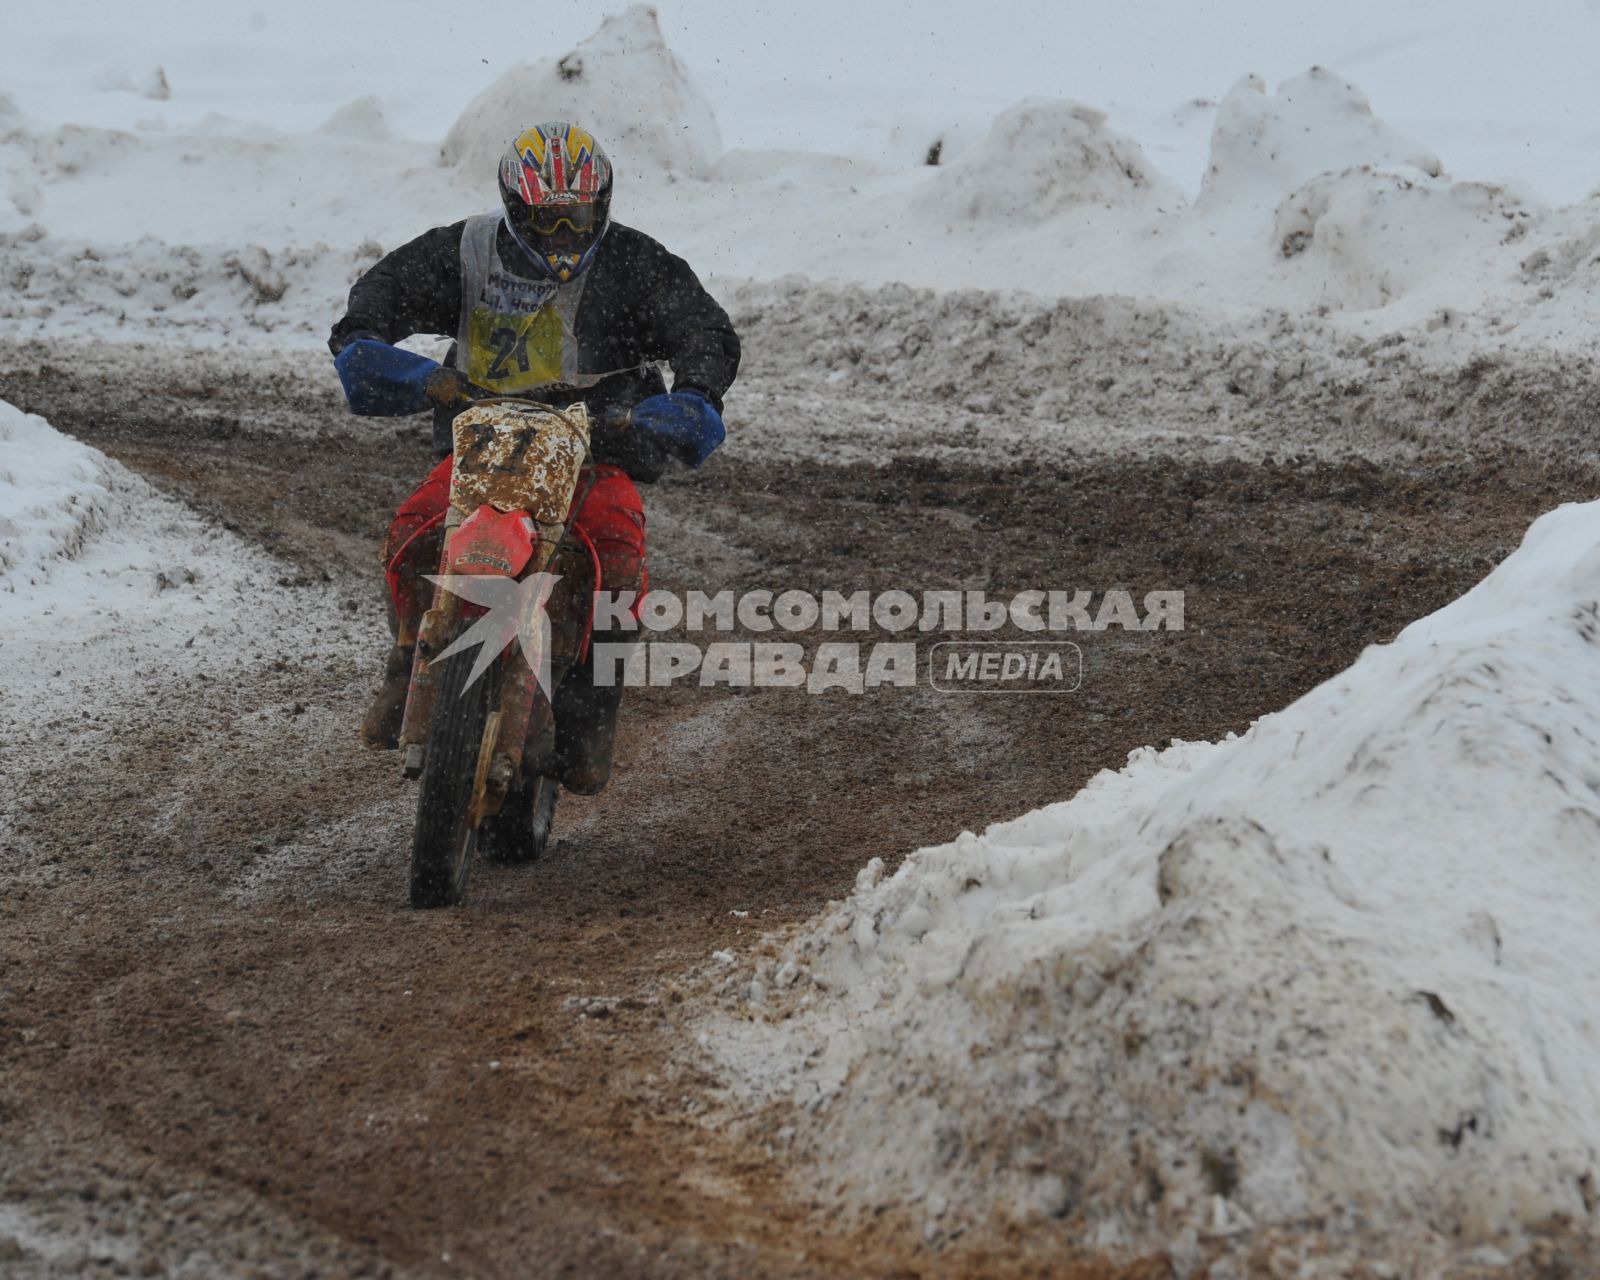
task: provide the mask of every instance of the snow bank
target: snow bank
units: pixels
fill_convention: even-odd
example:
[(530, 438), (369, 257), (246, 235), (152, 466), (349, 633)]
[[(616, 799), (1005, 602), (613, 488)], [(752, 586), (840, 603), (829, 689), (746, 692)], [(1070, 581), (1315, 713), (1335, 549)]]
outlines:
[[(1268, 94), (1258, 79), (1239, 84), (1217, 111), (1202, 206), (1191, 208), (1136, 143), (1080, 103), (1030, 99), (988, 121), (985, 113), (924, 103), (898, 166), (813, 151), (720, 151), (712, 112), (663, 41), (653, 10), (638, 6), (606, 22), (569, 55), (509, 71), (464, 112), (443, 147), (395, 136), (377, 99), (349, 101), (311, 132), (294, 135), (218, 119), (158, 128), (42, 127), (0, 107), (0, 322), (122, 339), (321, 341), (355, 275), (384, 250), (493, 203), (493, 164), (511, 133), (538, 118), (573, 114), (595, 128), (622, 168), (617, 215), (680, 253), (719, 291), (735, 279), (770, 281), (792, 274), (855, 285), (908, 284), (940, 291), (1025, 289), (1044, 298), (1115, 296), (1210, 312), (1220, 333), (1237, 336), (1268, 310), (1317, 319), (1332, 313), (1363, 342), (1403, 333), (1410, 341), (1446, 322), (1461, 363), (1509, 339), (1587, 353), (1600, 301), (1537, 264), (1562, 262), (1587, 233), (1592, 209), (1545, 211), (1503, 188), (1448, 183), (1431, 153), (1376, 120), (1361, 91), (1339, 77), (1315, 70)], [(798, 146), (847, 146), (847, 135), (797, 130)], [(939, 166), (923, 163), (932, 137), (946, 139)], [(404, 190), (405, 200), (372, 200), (378, 190)], [(948, 114), (959, 115), (960, 129), (933, 129)]]
[(1439, 158), (1421, 144), (1401, 136), (1374, 115), (1365, 94), (1350, 81), (1319, 67), (1280, 84), (1276, 94), (1269, 96), (1261, 78), (1252, 74), (1239, 81), (1222, 101), (1213, 129), (1209, 159), (1196, 204), (1202, 210), (1238, 203), (1273, 208), (1287, 194), (1319, 175), (1364, 165), (1407, 169), (1419, 176), (1437, 176), (1443, 171)]
[(1136, 142), (1106, 127), (1105, 114), (1077, 102), (1030, 100), (1002, 112), (983, 142), (938, 169), (930, 190), (930, 205), (956, 218), (989, 226), (996, 221), (1031, 224), (1077, 206), (1180, 208), (1185, 202), (1179, 190), (1154, 170)]
[(442, 152), (445, 162), (491, 181), (502, 152), (521, 130), (540, 121), (565, 119), (580, 123), (594, 134), (620, 173), (631, 177), (670, 174), (692, 177), (708, 176), (722, 145), (713, 111), (663, 37), (654, 7), (636, 4), (617, 16), (608, 18), (594, 34), (563, 57), (518, 66), (505, 73), (468, 106), (447, 134)]
[(155, 101), (165, 101), (171, 98), (170, 86), (163, 67), (157, 66), (137, 82), (121, 67), (108, 67), (101, 70), (92, 81), (93, 88), (103, 91), (134, 94)]
[(171, 499), (98, 451), (55, 430), (44, 420), (0, 400), (0, 713), (0, 732), (13, 741), (31, 707), (94, 706), (107, 682), (136, 683), (139, 663), (160, 655), (189, 665), (215, 653), (226, 661), (249, 647), (271, 605), (271, 586), (285, 571), (279, 563)]
[(210, 346), (292, 334), (295, 344), (314, 349), (341, 312), (347, 288), (382, 255), (382, 247), (370, 240), (352, 250), (319, 244), (301, 249), (269, 249), (259, 244), (175, 246), (147, 236), (110, 251), (82, 241), (50, 238), (34, 223), (20, 233), (0, 233), (0, 253), (7, 257), (10, 289), (0, 292), (0, 319), (19, 333), (39, 333), (58, 327), (113, 340), (163, 338)]
[(391, 141), (394, 137), (379, 99), (374, 95), (367, 95), (349, 102), (335, 111), (319, 129), (320, 133), (361, 141), (378, 142)]
[(1191, 216), (1174, 229), (1190, 255), (1184, 275), (1232, 276), (1254, 294), (1275, 293), (1293, 306), (1360, 312), (1410, 302), (1393, 316), (1398, 326), (1430, 321), (1442, 310), (1465, 308), (1493, 312), (1495, 325), (1514, 296), (1514, 262), (1527, 250), (1522, 240), (1547, 213), (1537, 201), (1508, 186), (1451, 182), (1434, 152), (1388, 127), (1354, 83), (1315, 67), (1268, 95), (1259, 77), (1246, 77), (1223, 99), (1214, 125), (1208, 167)]
[[(130, 131), (68, 125), (53, 129), (0, 111), (0, 232), (19, 231), (36, 222), (54, 237), (86, 240), (102, 253), (149, 235), (173, 246), (258, 244), (303, 249), (321, 242), (348, 248), (374, 237), (392, 245), (416, 235), (440, 217), (449, 222), (493, 200), (492, 170), (486, 198), (482, 178), (469, 186), (435, 163), (428, 145), (387, 137), (384, 116), (374, 99), (349, 103), (315, 131), (289, 136), (213, 116), (179, 132), (149, 121)], [(402, 191), (404, 199), (374, 199), (377, 191)]]
[(105, 456), (56, 432), (42, 419), (0, 401), (0, 588), (11, 592), (49, 580), (52, 568), (77, 556), (93, 534), (103, 529), (114, 500)]
[(1453, 1247), (1507, 1241), (1557, 1214), (1592, 1224), (1600, 1191), (1600, 1025), (1594, 1017), (1600, 984), (1600, 503), (1564, 507), (1536, 521), (1521, 547), (1481, 585), (1238, 739), (1135, 752), (1121, 773), (1103, 772), (1070, 801), (912, 855), (889, 879), (875, 859), (850, 897), (810, 923), (744, 985), (752, 1024), (723, 1019), (701, 1039), (721, 1054), (737, 1091), (786, 1096), (814, 1110), (797, 1135), (821, 1183), (847, 1205), (923, 1204), (931, 1236), (988, 1213), (1066, 1218), (1099, 1246), (1168, 1247), (1196, 1263), (1206, 1236), (1248, 1242), (1261, 1229), (1319, 1220), (1368, 1264)]
[(1451, 272), (1475, 272), (1504, 245), (1514, 244), (1526, 236), (1543, 211), (1507, 188), (1363, 166), (1314, 178), (1283, 201), (1274, 212), (1273, 237), (1283, 257), (1303, 259), (1317, 269), (1321, 301), (1332, 307), (1381, 308)]

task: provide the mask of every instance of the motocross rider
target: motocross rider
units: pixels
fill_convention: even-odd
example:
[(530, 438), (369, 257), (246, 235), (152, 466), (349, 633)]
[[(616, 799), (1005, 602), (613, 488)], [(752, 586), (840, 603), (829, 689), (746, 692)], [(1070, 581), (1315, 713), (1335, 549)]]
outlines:
[[(357, 414), (402, 415), (434, 407), (433, 444), (441, 460), (395, 515), (383, 548), (394, 640), (383, 682), (362, 724), (362, 740), (374, 748), (396, 747), (426, 588), (419, 575), (436, 572), (450, 477), (451, 419), (468, 403), (467, 390), (519, 396), (559, 406), (584, 402), (593, 422), (590, 457), (579, 482), (580, 506), (570, 523), (593, 542), (606, 592), (642, 591), (645, 586), (645, 522), (636, 482), (655, 482), (672, 459), (696, 467), (723, 441), (722, 398), (737, 374), (741, 346), (727, 315), (684, 262), (644, 233), (610, 220), (613, 166), (591, 135), (576, 124), (550, 121), (521, 132), (499, 161), (498, 186), (502, 209), (428, 231), (380, 259), (356, 282), (329, 342), (349, 405)], [(594, 795), (608, 780), (623, 684), (597, 685), (587, 664), (568, 675), (555, 699), (561, 782), (570, 791)], [(455, 337), (443, 365), (390, 345), (419, 332)], [(628, 427), (605, 423), (598, 416), (614, 406), (633, 410)], [(670, 363), (674, 381), (669, 394), (657, 362)]]

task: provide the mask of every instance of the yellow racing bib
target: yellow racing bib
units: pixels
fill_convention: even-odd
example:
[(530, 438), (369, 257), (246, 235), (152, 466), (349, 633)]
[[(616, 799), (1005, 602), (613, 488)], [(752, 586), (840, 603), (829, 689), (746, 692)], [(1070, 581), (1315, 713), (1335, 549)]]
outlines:
[(559, 286), (551, 280), (521, 278), (507, 270), (496, 251), (495, 239), (500, 217), (491, 214), (468, 219), (461, 242), (462, 300), (457, 341), (457, 364), (476, 385), (506, 395), (530, 394), (544, 387), (575, 384), (580, 378), (581, 359), (574, 331), (585, 277)]
[(482, 306), (472, 308), (464, 327), (467, 340), (465, 372), (474, 384), (509, 395), (562, 381), (565, 328), (560, 314), (553, 302), (528, 315), (503, 314)]

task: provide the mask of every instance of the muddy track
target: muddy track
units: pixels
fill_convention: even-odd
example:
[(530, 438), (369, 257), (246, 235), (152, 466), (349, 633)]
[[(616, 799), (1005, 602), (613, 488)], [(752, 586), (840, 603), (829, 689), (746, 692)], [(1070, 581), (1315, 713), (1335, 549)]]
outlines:
[(1080, 633), (1086, 679), (1070, 698), (950, 698), (925, 688), (848, 695), (678, 686), (630, 693), (616, 779), (604, 798), (562, 801), (553, 853), (534, 869), (479, 867), (465, 908), (419, 916), (404, 907), (411, 795), (389, 757), (361, 753), (352, 734), (384, 643), (371, 556), (389, 511), (428, 465), (419, 433), (350, 423), (308, 396), (292, 433), (251, 412), (251, 397), (144, 396), (137, 410), (106, 403), (90, 379), (11, 371), (0, 394), (74, 432), (297, 566), (281, 590), (329, 579), (371, 638), (371, 660), (319, 654), (314, 638), (231, 687), (161, 686), (138, 712), (87, 734), (56, 725), (61, 758), (21, 780), (0, 874), (0, 1274), (131, 1274), (823, 1276), (1029, 1271), (1043, 1264), (1025, 1236), (1000, 1235), (927, 1254), (892, 1212), (870, 1233), (843, 1233), (786, 1194), (779, 1162), (708, 1124), (702, 1081), (670, 1063), (686, 974), (846, 892), (859, 866), (1061, 798), (1139, 745), (1240, 731), (1478, 580), (1543, 509), (1594, 492), (1594, 476), (1550, 472), (1510, 454), (1417, 475), (1361, 464), (1103, 462), (1072, 469), (958, 466), (904, 455), (876, 468), (762, 461), (731, 446), (712, 465), (647, 492), (654, 585), (675, 589), (868, 589), (1183, 588), (1188, 606), (1182, 633)]

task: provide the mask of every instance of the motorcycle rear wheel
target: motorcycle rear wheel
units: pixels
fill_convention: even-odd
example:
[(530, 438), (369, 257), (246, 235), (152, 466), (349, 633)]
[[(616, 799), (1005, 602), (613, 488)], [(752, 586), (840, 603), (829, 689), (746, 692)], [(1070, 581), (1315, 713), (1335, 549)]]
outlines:
[(446, 659), (439, 680), (424, 758), (410, 870), (410, 901), (413, 908), (428, 909), (460, 904), (465, 895), (478, 833), (470, 818), (473, 787), (485, 728), (495, 699), (494, 669), (468, 684), (476, 650), (468, 650)]

